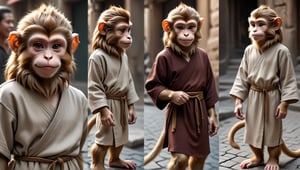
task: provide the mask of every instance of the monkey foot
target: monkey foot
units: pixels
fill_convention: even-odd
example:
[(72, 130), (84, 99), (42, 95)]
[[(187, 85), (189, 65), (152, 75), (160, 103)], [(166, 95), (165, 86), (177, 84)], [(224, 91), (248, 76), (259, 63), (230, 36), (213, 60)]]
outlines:
[(118, 159), (120, 160), (116, 160), (109, 162), (109, 166), (112, 167), (120, 168), (133, 169), (135, 170), (136, 168), (136, 163), (130, 160), (126, 160)]
[(106, 170), (104, 166), (105, 165), (101, 165), (91, 164), (90, 169), (93, 170)]
[(252, 158), (244, 160), (240, 165), (241, 168), (244, 169), (251, 168), (257, 166), (259, 166), (263, 164), (263, 160), (261, 159), (257, 159), (256, 157), (252, 157)]
[(270, 158), (267, 163), (265, 167), (264, 166), (264, 170), (279, 170), (280, 169), (278, 161), (279, 160), (273, 159)]

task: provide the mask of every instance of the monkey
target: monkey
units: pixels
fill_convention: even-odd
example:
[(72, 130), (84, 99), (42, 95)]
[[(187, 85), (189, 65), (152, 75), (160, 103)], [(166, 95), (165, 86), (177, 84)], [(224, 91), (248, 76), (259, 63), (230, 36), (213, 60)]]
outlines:
[[(245, 143), (249, 144), (251, 150), (254, 156), (241, 162), (240, 167), (244, 169), (257, 166), (264, 163), (263, 148), (267, 145), (269, 158), (265, 166), (265, 170), (275, 169), (279, 169), (279, 158), (281, 151), (281, 146), (283, 142), (281, 138), (282, 134), (282, 119), (286, 118), (289, 104), (297, 102), (299, 99), (297, 89), (297, 84), (293, 65), (288, 48), (282, 44), (282, 20), (274, 10), (265, 5), (261, 5), (256, 9), (252, 11), (248, 19), (249, 27), (249, 37), (252, 43), (246, 47), (243, 57), (234, 82), (229, 94), (234, 98), (235, 102), (234, 115), (241, 120), (245, 120), (246, 128), (245, 139)], [(243, 102), (248, 98), (246, 111), (248, 111), (245, 118), (243, 114)]]
[(31, 11), (27, 14), (18, 22), (16, 31), (12, 31), (9, 35), (8, 40), (8, 44), (12, 51), (7, 63), (5, 70), (5, 75), (6, 81), (0, 86), (0, 141), (1, 145), (0, 150), (0, 169), (44, 170), (49, 169), (66, 169), (70, 170), (79, 169), (83, 169), (81, 158), (81, 150), (87, 135), (88, 103), (87, 99), (83, 92), (71, 85), (71, 78), (75, 74), (76, 68), (74, 54), (79, 44), (79, 35), (76, 33), (72, 33), (72, 26), (70, 21), (54, 6), (45, 4), (41, 4), (38, 8)]
[[(210, 152), (209, 143), (209, 136), (213, 136), (217, 134), (218, 128), (218, 121), (214, 105), (218, 100), (214, 76), (212, 70), (207, 54), (204, 50), (197, 46), (201, 37), (200, 29), (203, 23), (203, 19), (195, 9), (181, 2), (179, 5), (170, 11), (166, 19), (162, 20), (162, 27), (164, 31), (163, 43), (165, 48), (157, 54), (155, 61), (145, 83), (145, 87), (154, 104), (160, 109), (167, 107), (166, 116), (166, 122), (159, 139), (151, 152), (144, 157), (144, 164), (148, 163), (155, 158), (162, 148), (167, 147), (171, 154), (171, 158), (166, 168), (167, 170), (180, 169), (184, 169), (187, 167), (192, 170), (197, 169), (203, 169), (204, 163), (207, 156)], [(186, 138), (183, 142), (182, 138)]]
[(121, 7), (112, 6), (102, 12), (98, 20), (98, 23), (94, 31), (91, 45), (93, 51), (89, 58), (88, 67), (88, 99), (91, 110), (94, 115), (88, 122), (88, 130), (90, 130), (96, 123), (95, 142), (90, 149), (92, 160), (90, 168), (93, 170), (101, 170), (105, 169), (104, 162), (107, 151), (109, 151), (109, 155), (108, 166), (113, 167), (118, 167), (136, 169), (136, 163), (131, 160), (124, 160), (119, 157), (124, 145), (128, 142), (128, 124), (133, 124), (136, 122), (137, 118), (133, 104), (139, 100), (135, 89), (133, 80), (128, 65), (128, 58), (126, 54), (126, 49), (130, 47), (132, 40), (131, 33), (132, 23), (130, 20), (130, 12)]
[[(234, 148), (239, 150), (240, 149), (239, 145), (235, 142), (234, 137), (234, 136), (237, 131), (245, 126), (245, 121), (243, 120), (244, 121), (240, 121), (233, 125), (233, 126), (228, 133), (228, 140), (230, 145)], [(282, 140), (281, 146), (280, 146), (282, 151), (287, 155), (291, 157), (300, 157), (300, 149), (299, 149), (295, 151), (293, 151), (288, 148), (283, 140), (284, 139), (280, 139)]]

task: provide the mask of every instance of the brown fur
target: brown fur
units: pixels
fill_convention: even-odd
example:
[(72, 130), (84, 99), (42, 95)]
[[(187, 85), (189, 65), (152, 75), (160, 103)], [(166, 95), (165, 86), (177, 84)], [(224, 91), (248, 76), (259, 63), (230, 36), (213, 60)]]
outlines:
[[(25, 87), (30, 89), (36, 91), (44, 96), (48, 97), (58, 92), (61, 92), (65, 86), (69, 84), (71, 77), (75, 72), (76, 68), (72, 52), (72, 27), (69, 20), (65, 16), (55, 8), (51, 6), (41, 5), (41, 7), (34, 11), (30, 13), (20, 20), (17, 28), (18, 36), (18, 49), (14, 50), (9, 58), (6, 68), (5, 72), (5, 76), (6, 80), (17, 79), (15, 80)], [(46, 33), (44, 34), (50, 35), (57, 32), (62, 33), (65, 37), (67, 41), (67, 52), (65, 56), (61, 59), (62, 65), (61, 69), (54, 77), (49, 80), (45, 80), (40, 78), (36, 76), (31, 67), (31, 63), (33, 58), (26, 52), (27, 46), (27, 42), (30, 36), (37, 32)]]
[(281, 27), (277, 30), (276, 30), (273, 28), (278, 26), (275, 20), (278, 16), (276, 12), (267, 6), (263, 5), (260, 6), (260, 7), (251, 12), (251, 17), (256, 18), (254, 19), (261, 18), (265, 18), (268, 22), (268, 26), (269, 28), (266, 33), (266, 38), (264, 41), (258, 42), (252, 41), (262, 52), (264, 51), (273, 45), (279, 42), (281, 43), (283, 39), (282, 33), (282, 29)]
[(88, 125), (87, 128), (89, 134), (90, 131), (96, 123), (96, 115), (92, 115), (94, 116), (88, 121)]
[(145, 165), (152, 161), (161, 151), (163, 147), (163, 145), (165, 138), (166, 133), (165, 132), (165, 127), (162, 131), (160, 136), (156, 143), (156, 144), (152, 150), (144, 157), (144, 165)]
[[(245, 121), (240, 121), (233, 125), (233, 126), (230, 130), (228, 134), (228, 139), (229, 143), (232, 147), (236, 149), (240, 149), (239, 145), (235, 142), (234, 137), (234, 136), (237, 131), (245, 126)], [(283, 152), (284, 153), (289, 156), (292, 157), (300, 157), (300, 149), (299, 149), (295, 151), (293, 151), (288, 148), (287, 147), (285, 143), (282, 138), (282, 144), (280, 145)]]
[(121, 37), (117, 37), (114, 33), (114, 28), (116, 24), (116, 23), (123, 22), (130, 23), (130, 15), (128, 11), (122, 8), (111, 6), (110, 8), (106, 10), (102, 13), (101, 14), (98, 20), (98, 23), (102, 22), (106, 23), (105, 24), (103, 32), (99, 31), (97, 25), (96, 27), (93, 34), (92, 43), (92, 49), (93, 51), (99, 48), (103, 50), (110, 55), (120, 57), (124, 51), (124, 50), (120, 48), (115, 45), (120, 38)]

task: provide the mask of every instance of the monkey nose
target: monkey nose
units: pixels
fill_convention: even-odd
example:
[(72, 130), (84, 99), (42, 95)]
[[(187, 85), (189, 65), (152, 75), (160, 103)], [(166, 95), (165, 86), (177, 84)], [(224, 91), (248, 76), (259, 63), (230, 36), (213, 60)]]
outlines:
[(51, 60), (53, 57), (53, 56), (49, 54), (50, 55), (46, 55), (43, 57), (47, 60)]

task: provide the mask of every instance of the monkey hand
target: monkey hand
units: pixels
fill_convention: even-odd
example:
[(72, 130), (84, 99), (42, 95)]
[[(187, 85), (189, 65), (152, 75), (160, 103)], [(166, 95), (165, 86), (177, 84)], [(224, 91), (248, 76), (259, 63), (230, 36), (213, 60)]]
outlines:
[(242, 103), (240, 99), (236, 99), (236, 101), (234, 111), (235, 117), (241, 120), (244, 120), (243, 111), (243, 107)]
[(136, 114), (134, 110), (130, 111), (129, 110), (128, 120), (129, 125), (130, 124), (134, 124), (136, 122), (137, 118)]
[(171, 102), (177, 105), (181, 105), (186, 103), (189, 99), (189, 95), (186, 93), (182, 91), (175, 91), (170, 94)]
[(288, 107), (288, 103), (286, 102), (282, 102), (278, 105), (275, 115), (276, 119), (284, 119), (287, 115)]
[(219, 128), (218, 121), (217, 117), (215, 116), (211, 116), (209, 119), (209, 134), (211, 137), (217, 134)]
[(103, 110), (105, 111), (101, 111), (101, 121), (102, 125), (107, 126), (115, 126), (115, 121), (114, 116), (110, 110), (108, 109)]

